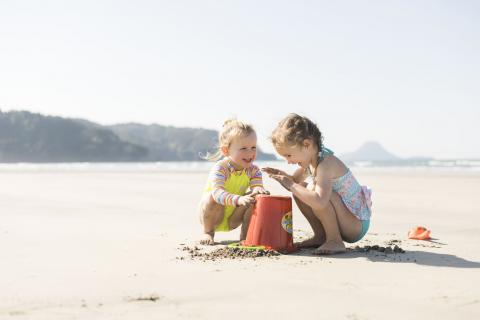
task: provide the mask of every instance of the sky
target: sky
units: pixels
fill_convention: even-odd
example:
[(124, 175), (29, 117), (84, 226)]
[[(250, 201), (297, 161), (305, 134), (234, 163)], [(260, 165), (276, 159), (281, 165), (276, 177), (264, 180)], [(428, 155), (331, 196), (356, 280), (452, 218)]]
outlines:
[(367, 141), (376, 141), (399, 157), (428, 156), (439, 158), (480, 158), (480, 1), (300, 1), (224, 1), (141, 1), (89, 1), (33, 1), (1, 0), (0, 5), (0, 111), (25, 110), (44, 114), (86, 119), (103, 124), (130, 122), (219, 129), (225, 119), (234, 117), (254, 125), (258, 133), (258, 144), (265, 151), (274, 152), (267, 138), (281, 118), (292, 112), (307, 116), (317, 123), (325, 138), (325, 144), (338, 153), (353, 151)]

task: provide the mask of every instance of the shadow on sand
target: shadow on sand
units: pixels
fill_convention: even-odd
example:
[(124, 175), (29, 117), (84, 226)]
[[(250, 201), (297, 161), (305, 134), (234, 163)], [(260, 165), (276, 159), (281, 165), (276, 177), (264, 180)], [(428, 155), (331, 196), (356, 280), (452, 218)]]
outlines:
[[(365, 258), (373, 262), (404, 263), (413, 263), (419, 265), (439, 267), (464, 268), (480, 268), (480, 262), (470, 261), (454, 255), (431, 252), (427, 251), (411, 250), (407, 251), (404, 253), (385, 253), (373, 250), (365, 251), (352, 250), (345, 253), (332, 255), (317, 255), (313, 253), (315, 249), (300, 249), (292, 253), (287, 254), (290, 256), (317, 257), (321, 257), (329, 259), (340, 259)], [(438, 241), (438, 239), (430, 239), (419, 244), (427, 243), (441, 245), (446, 245), (446, 244)], [(219, 241), (215, 244), (222, 245), (229, 245), (234, 243), (238, 243), (238, 240)]]
[(320, 256), (313, 253), (315, 249), (302, 249), (288, 255), (309, 256), (337, 259), (347, 259), (364, 257), (373, 262), (407, 263), (412, 263), (420, 265), (440, 267), (465, 268), (480, 268), (480, 262), (471, 261), (458, 257), (454, 255), (437, 253), (424, 251), (407, 251), (404, 253), (396, 253), (386, 254), (381, 252), (375, 251), (362, 252), (356, 251), (347, 251), (346, 253), (333, 255), (326, 255)]

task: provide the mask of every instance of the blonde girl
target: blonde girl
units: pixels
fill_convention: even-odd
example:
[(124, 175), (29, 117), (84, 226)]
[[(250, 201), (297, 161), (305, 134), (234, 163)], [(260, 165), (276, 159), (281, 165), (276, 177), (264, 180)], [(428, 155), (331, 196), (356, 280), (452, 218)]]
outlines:
[(252, 126), (231, 118), (225, 122), (219, 134), (219, 147), (216, 154), (208, 156), (209, 160), (217, 161), (211, 171), (200, 204), (200, 221), (203, 227), (203, 236), (199, 243), (209, 245), (214, 244), (214, 236), (216, 231), (230, 231), (242, 225), (240, 240), (245, 240), (253, 204), (257, 194), (268, 193), (263, 187), (261, 170), (253, 162), (256, 158), (256, 151), (257, 139), (256, 134)]

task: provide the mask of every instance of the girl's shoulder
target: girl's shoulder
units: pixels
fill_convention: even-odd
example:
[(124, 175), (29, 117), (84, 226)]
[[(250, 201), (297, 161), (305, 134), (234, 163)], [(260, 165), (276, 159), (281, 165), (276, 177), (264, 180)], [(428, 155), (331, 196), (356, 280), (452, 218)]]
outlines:
[(229, 164), (228, 159), (224, 159), (226, 158), (219, 160), (215, 162), (211, 169), (211, 171), (223, 171), (228, 172)]
[(219, 160), (215, 163), (214, 167), (215, 166), (226, 166), (224, 167), (228, 166), (229, 161), (228, 160), (227, 158), (223, 158)]
[(246, 168), (245, 173), (246, 171), (247, 176), (252, 179), (253, 178), (260, 178), (262, 177), (262, 173), (261, 168), (253, 164), (251, 164), (250, 167)]
[(323, 174), (328, 176), (328, 177), (333, 179), (343, 175), (348, 171), (348, 167), (338, 158), (335, 155), (331, 154), (332, 155), (325, 156), (325, 158), (319, 164), (317, 170), (322, 172), (321, 173)]

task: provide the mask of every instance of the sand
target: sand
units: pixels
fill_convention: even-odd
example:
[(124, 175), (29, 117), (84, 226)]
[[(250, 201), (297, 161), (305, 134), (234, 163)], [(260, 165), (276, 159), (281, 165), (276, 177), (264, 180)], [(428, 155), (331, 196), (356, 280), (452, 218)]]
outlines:
[[(314, 256), (309, 249), (288, 255), (239, 259), (216, 259), (212, 261), (191, 258), (183, 246), (193, 247), (200, 234), (196, 207), (208, 172), (126, 172), (105, 171), (63, 172), (52, 170), (33, 172), (0, 171), (0, 319), (247, 319), (475, 319), (480, 317), (480, 173), (443, 173), (420, 170), (381, 171), (353, 170), (360, 181), (371, 186), (374, 191), (374, 211), (371, 227), (365, 239), (348, 247), (399, 245), (406, 253), (353, 250), (347, 254), (325, 257)], [(417, 224), (431, 228), (434, 241), (406, 240), (406, 232)], [(311, 230), (298, 210), (293, 208), (295, 239), (307, 238)], [(238, 239), (239, 230), (217, 235), (216, 240), (224, 244)], [(275, 194), (285, 194), (276, 183), (268, 179), (265, 184)], [(222, 248), (221, 244), (213, 248), (198, 247), (202, 252)]]

